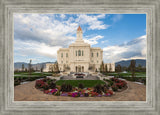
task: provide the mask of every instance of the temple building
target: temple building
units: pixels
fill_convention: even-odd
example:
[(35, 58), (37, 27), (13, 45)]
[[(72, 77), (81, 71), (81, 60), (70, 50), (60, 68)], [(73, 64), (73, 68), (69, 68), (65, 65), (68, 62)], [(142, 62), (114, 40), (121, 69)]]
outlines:
[[(80, 26), (79, 26), (77, 30), (77, 38), (75, 42), (71, 44), (70, 44), (68, 48), (60, 48), (57, 52), (57, 59), (59, 70), (62, 72), (91, 72), (100, 71), (100, 65), (102, 64), (103, 58), (103, 50), (101, 48), (97, 47), (91, 47), (90, 44), (84, 42), (83, 37), (83, 32)], [(115, 71), (115, 64), (113, 63), (109, 63), (108, 65), (107, 63), (107, 67), (111, 72)], [(104, 65), (106, 65), (105, 63)]]

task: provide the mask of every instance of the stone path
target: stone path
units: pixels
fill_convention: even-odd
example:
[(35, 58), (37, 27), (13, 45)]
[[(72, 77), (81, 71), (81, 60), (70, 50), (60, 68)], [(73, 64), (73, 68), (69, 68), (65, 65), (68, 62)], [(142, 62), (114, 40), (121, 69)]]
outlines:
[(14, 91), (14, 100), (17, 101), (146, 101), (146, 86), (127, 81), (128, 85), (128, 89), (122, 92), (116, 92), (116, 94), (110, 97), (78, 97), (78, 98), (63, 96), (52, 96), (54, 95), (45, 94), (42, 92), (38, 90), (34, 87), (35, 85), (35, 81), (32, 81), (32, 82), (21, 85), (15, 86)]

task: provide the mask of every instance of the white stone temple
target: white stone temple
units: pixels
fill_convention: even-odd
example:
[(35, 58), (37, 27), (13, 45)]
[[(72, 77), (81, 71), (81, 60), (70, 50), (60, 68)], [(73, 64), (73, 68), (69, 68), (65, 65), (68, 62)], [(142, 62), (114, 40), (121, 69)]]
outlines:
[[(63, 72), (90, 72), (88, 73), (93, 72), (100, 71), (100, 65), (102, 64), (103, 58), (103, 50), (101, 48), (97, 47), (91, 47), (90, 44), (84, 42), (83, 37), (83, 32), (80, 26), (79, 26), (77, 30), (77, 38), (75, 42), (71, 44), (70, 44), (68, 48), (60, 48), (57, 52), (57, 60), (59, 68), (60, 71)], [(115, 71), (115, 64), (113, 63), (107, 63), (107, 66), (108, 70), (112, 72)]]

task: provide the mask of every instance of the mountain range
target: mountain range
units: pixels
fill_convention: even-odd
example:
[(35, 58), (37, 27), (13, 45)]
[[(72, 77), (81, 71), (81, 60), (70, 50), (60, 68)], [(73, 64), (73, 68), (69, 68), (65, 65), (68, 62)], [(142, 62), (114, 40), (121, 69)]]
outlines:
[[(130, 64), (131, 60), (121, 60), (123, 61), (116, 62), (115, 65), (116, 67), (118, 64), (121, 65), (121, 67), (128, 67)], [(135, 59), (136, 63), (136, 67), (139, 65), (143, 66), (141, 67), (146, 67), (146, 60), (142, 59)]]
[[(28, 68), (28, 63), (22, 62), (15, 62), (14, 65), (14, 69), (21, 69), (22, 68), (22, 64), (24, 64), (24, 68)], [(121, 60), (123, 61), (116, 62), (115, 65), (116, 67), (119, 63), (121, 66), (121, 67), (125, 67), (123, 66), (128, 67), (130, 65), (130, 61), (132, 60)], [(53, 62), (44, 62), (42, 63), (32, 64), (32, 66), (35, 70), (37, 68), (39, 71), (41, 68), (43, 64), (45, 68), (46, 63), (55, 63)], [(136, 66), (140, 65), (139, 64), (143, 67), (146, 67), (146, 60), (142, 59), (137, 59), (135, 60), (136, 62)]]

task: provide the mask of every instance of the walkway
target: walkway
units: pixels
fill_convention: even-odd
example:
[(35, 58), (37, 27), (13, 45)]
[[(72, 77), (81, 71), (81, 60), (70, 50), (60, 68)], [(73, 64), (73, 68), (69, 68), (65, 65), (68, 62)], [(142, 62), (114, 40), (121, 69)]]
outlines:
[(76, 98), (64, 96), (55, 96), (47, 94), (45, 94), (41, 91), (37, 90), (34, 86), (35, 86), (35, 81), (32, 81), (32, 82), (21, 85), (16, 86), (14, 89), (14, 97), (15, 101), (145, 101), (146, 99), (146, 86), (127, 81), (129, 88), (126, 90), (122, 92), (116, 92), (116, 94), (110, 97), (80, 97)]

